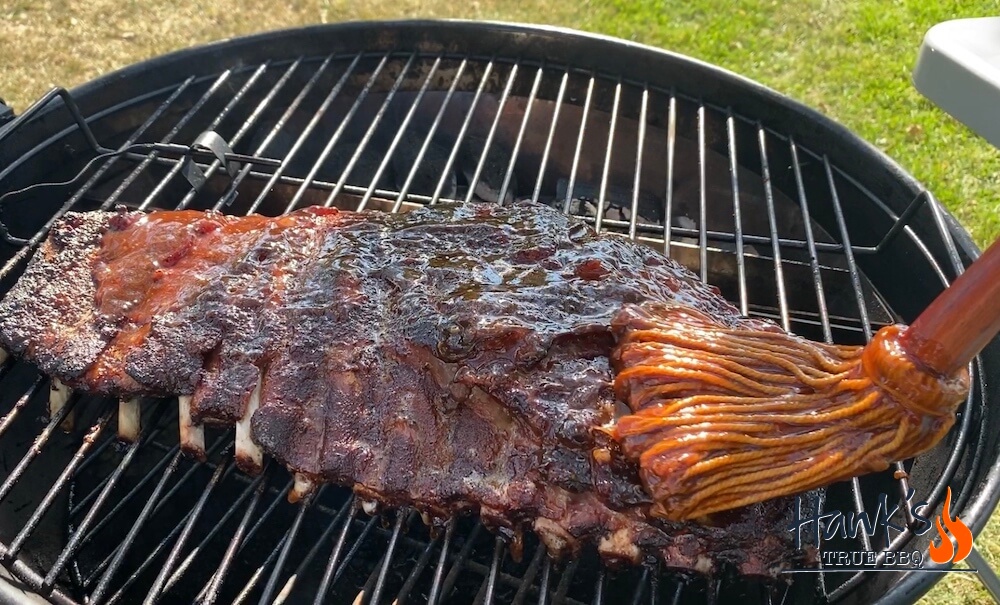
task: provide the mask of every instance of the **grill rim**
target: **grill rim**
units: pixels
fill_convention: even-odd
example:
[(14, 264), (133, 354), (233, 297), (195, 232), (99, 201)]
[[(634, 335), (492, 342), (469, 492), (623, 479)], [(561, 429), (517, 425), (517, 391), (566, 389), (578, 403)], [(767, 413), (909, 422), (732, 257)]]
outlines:
[[(148, 81), (150, 74), (170, 73), (165, 82), (177, 84), (170, 66), (190, 65), (190, 59), (219, 52), (224, 60), (239, 52), (250, 63), (250, 55), (261, 54), (260, 63), (266, 62), (271, 44), (279, 44), (290, 38), (300, 43), (303, 36), (315, 36), (336, 43), (341, 33), (371, 34), (375, 30), (390, 30), (419, 39), (424, 29), (432, 30), (436, 38), (447, 39), (449, 31), (480, 36), (488, 29), (500, 35), (541, 36), (542, 40), (530, 40), (539, 44), (552, 40), (559, 44), (606, 45), (603, 49), (591, 46), (584, 58), (606, 59), (628, 51), (646, 57), (646, 62), (669, 60), (687, 80), (705, 78), (720, 89), (711, 92), (724, 97), (727, 92), (739, 97), (739, 102), (723, 105), (736, 113), (756, 116), (759, 122), (767, 122), (766, 129), (784, 139), (793, 138), (804, 147), (833, 149), (831, 156), (851, 152), (860, 159), (854, 165), (860, 170), (845, 175), (876, 199), (887, 205), (928, 193), (917, 180), (881, 151), (858, 137), (842, 125), (812, 109), (759, 83), (714, 65), (673, 52), (598, 34), (585, 33), (565, 28), (519, 24), (454, 20), (407, 20), (403, 21), (364, 21), (286, 29), (216, 42), (184, 49), (126, 67), (75, 88), (71, 92), (92, 121), (103, 113), (87, 111), (87, 103), (100, 99), (105, 109), (109, 90), (118, 90), (126, 103), (135, 101), (135, 96), (116, 85), (140, 75)], [(950, 259), (957, 266), (966, 266), (979, 255), (978, 248), (956, 219), (931, 197), (931, 207), (955, 246), (955, 255), (936, 248), (937, 239), (921, 237), (921, 241), (931, 244), (929, 253), (951, 279), (956, 271), (940, 259)], [(978, 535), (1000, 498), (1000, 467), (994, 465), (963, 508), (963, 517)], [(908, 573), (879, 602), (906, 602), (922, 595), (935, 582), (926, 574)], [(877, 166), (879, 179), (890, 181), (898, 190), (874, 195), (860, 178), (866, 166)], [(41, 120), (61, 120), (60, 113), (66, 107), (60, 103), (55, 103), (26, 124), (24, 128), (37, 128)], [(0, 175), (1, 181), (34, 155), (15, 152), (18, 137), (11, 137), (10, 154), (17, 158)], [(70, 122), (45, 143), (26, 143), (33, 149), (47, 148), (49, 142), (72, 134), (75, 128)], [(678, 86), (671, 86), (679, 94), (695, 100), (707, 95), (703, 85), (695, 95)], [(310, 49), (310, 55), (323, 54), (325, 46)], [(12, 133), (0, 128), (0, 139)], [(425, 53), (446, 50), (421, 48)], [(902, 207), (893, 207), (892, 211), (901, 212)], [(614, 72), (600, 69), (602, 75)], [(983, 354), (991, 360), (995, 355)], [(325, 52), (340, 52), (327, 48)]]

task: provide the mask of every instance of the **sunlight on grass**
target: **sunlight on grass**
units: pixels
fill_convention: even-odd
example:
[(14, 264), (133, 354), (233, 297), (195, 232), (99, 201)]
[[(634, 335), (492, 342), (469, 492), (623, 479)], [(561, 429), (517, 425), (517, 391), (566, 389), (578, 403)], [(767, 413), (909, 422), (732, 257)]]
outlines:
[[(996, 0), (967, 2), (805, 0), (798, 2), (745, 0), (736, 4), (719, 0), (527, 2), (516, 5), (491, 0), (470, 2), (385, 0), (362, 2), (293, 0), (276, 3), (250, 3), (225, 0), (186, 2), (159, 0), (94, 0), (89, 2), (0, 0), (0, 43), (4, 65), (0, 72), (0, 94), (19, 111), (53, 85), (70, 87), (136, 61), (187, 46), (258, 31), (316, 23), (363, 19), (453, 17), (545, 23), (604, 33), (692, 55), (760, 81), (833, 117), (888, 153), (936, 194), (982, 245), (1000, 236), (1000, 153), (922, 98), (913, 88), (909, 77), (923, 33), (936, 22), (963, 16), (984, 16), (996, 13)], [(981, 603), (989, 599), (976, 580), (965, 574), (951, 574), (926, 597), (924, 603)], [(993, 566), (1000, 565), (1000, 520), (994, 517), (976, 543)]]

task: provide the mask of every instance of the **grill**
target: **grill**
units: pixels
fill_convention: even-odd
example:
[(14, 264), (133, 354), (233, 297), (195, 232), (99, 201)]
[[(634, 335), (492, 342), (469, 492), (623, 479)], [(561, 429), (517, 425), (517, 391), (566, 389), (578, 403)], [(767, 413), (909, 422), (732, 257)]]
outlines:
[[(925, 189), (886, 157), (828, 119), (748, 80), (691, 59), (626, 42), (549, 28), (455, 22), (350, 23), (272, 33), (175, 53), (131, 67), (68, 92), (55, 90), (0, 131), (0, 193), (17, 191), (2, 204), (4, 235), (0, 289), (10, 288), (51, 223), (66, 211), (113, 207), (222, 209), (227, 212), (276, 214), (310, 204), (399, 211), (449, 198), (507, 202), (529, 198), (583, 217), (596, 228), (640, 240), (681, 261), (749, 314), (773, 319), (799, 335), (841, 343), (863, 343), (880, 325), (913, 319), (978, 253), (970, 238)], [(66, 394), (27, 364), (7, 358), (0, 369), (0, 555), (7, 580), (0, 601), (72, 603), (307, 603), (311, 602), (560, 603), (875, 602), (908, 602), (926, 591), (936, 576), (904, 572), (795, 574), (769, 584), (724, 572), (709, 580), (658, 568), (604, 569), (594, 553), (553, 563), (530, 536), (519, 561), (473, 518), (453, 519), (444, 530), (431, 531), (408, 509), (367, 516), (346, 489), (326, 485), (297, 506), (285, 500), (295, 481), (275, 463), (254, 479), (234, 470), (232, 430), (207, 429), (208, 460), (201, 464), (179, 453), (176, 404), (143, 402), (139, 438), (124, 444), (115, 435), (118, 402), (75, 394), (50, 413), (46, 402)], [(937, 511), (948, 486), (955, 496), (952, 509), (977, 533), (996, 505), (1000, 394), (991, 378), (1000, 374), (1000, 344), (993, 342), (974, 363), (974, 389), (950, 435), (932, 451), (879, 474), (836, 485), (813, 495), (824, 510), (875, 511), (880, 492), (904, 501), (911, 490)], [(906, 529), (832, 540), (824, 549), (925, 552), (931, 535), (916, 536), (905, 506), (891, 518)]]

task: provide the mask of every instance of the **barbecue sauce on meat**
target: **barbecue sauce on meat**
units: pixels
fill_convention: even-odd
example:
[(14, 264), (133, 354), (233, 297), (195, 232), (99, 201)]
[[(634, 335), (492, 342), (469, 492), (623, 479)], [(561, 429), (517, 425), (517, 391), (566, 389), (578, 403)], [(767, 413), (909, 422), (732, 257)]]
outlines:
[(602, 429), (617, 415), (610, 354), (615, 343), (611, 320), (624, 306), (650, 300), (693, 308), (734, 329), (762, 329), (770, 324), (742, 317), (711, 288), (671, 260), (624, 238), (596, 234), (583, 224), (541, 205), (439, 205), (399, 215), (304, 209), (280, 218), (225, 216), (194, 211), (68, 214), (55, 228), (19, 282), (0, 305), (0, 341), (75, 388), (114, 395), (193, 395), (192, 412), (201, 422), (232, 422), (244, 415), (249, 394), (259, 382), (262, 402), (252, 419), (253, 438), (285, 467), (312, 478), (353, 487), (362, 496), (392, 506), (410, 505), (438, 519), (463, 511), (478, 512), (486, 524), (513, 537), (527, 529), (534, 530), (553, 553), (573, 553), (590, 542), (606, 560), (636, 563), (651, 555), (673, 568), (709, 572), (725, 561), (748, 575), (773, 575), (794, 557), (786, 524), (791, 507), (784, 501), (762, 503), (728, 515), (722, 525), (678, 523), (653, 518), (636, 469)]
[[(320, 217), (336, 215), (336, 209), (309, 209), (297, 214), (273, 219), (257, 215), (238, 217), (194, 211), (159, 212), (147, 215), (118, 215), (104, 235), (94, 267), (94, 276), (97, 286), (95, 301), (98, 312), (119, 322), (118, 331), (86, 376), (99, 392), (136, 389), (135, 382), (125, 369), (127, 356), (147, 341), (154, 319), (188, 310), (212, 312), (209, 304), (200, 304), (221, 286), (233, 295), (232, 288), (226, 283), (237, 261), (260, 260), (261, 251), (256, 249), (262, 240), (277, 237), (286, 232), (312, 229)], [(189, 373), (173, 378), (189, 381), (178, 383), (192, 386), (199, 376)], [(162, 391), (176, 391), (175, 382), (165, 381)], [(266, 296), (266, 290), (261, 288), (254, 296)], [(234, 420), (238, 413), (220, 418)], [(181, 387), (183, 395), (191, 391)]]

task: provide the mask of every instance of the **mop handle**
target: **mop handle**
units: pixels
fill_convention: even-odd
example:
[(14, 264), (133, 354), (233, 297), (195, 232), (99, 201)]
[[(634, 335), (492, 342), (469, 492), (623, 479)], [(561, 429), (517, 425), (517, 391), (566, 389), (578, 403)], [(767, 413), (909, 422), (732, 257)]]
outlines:
[(900, 337), (900, 345), (905, 352), (942, 375), (951, 375), (968, 364), (1000, 331), (1000, 240), (997, 240), (960, 276), (925, 309)]

